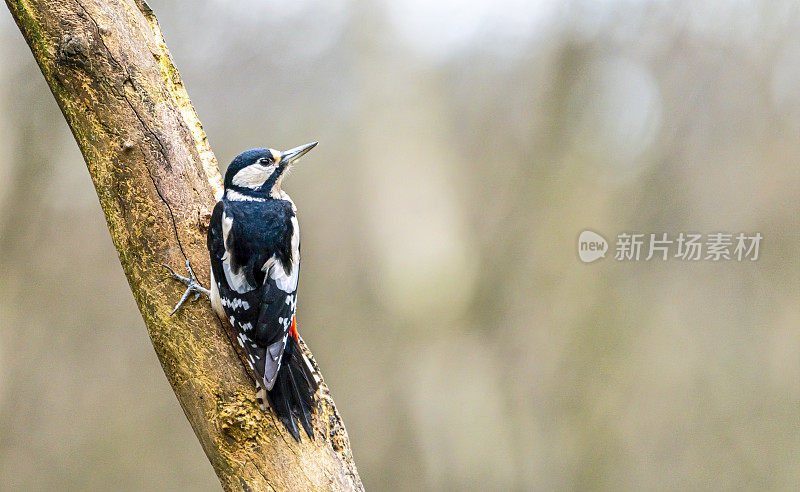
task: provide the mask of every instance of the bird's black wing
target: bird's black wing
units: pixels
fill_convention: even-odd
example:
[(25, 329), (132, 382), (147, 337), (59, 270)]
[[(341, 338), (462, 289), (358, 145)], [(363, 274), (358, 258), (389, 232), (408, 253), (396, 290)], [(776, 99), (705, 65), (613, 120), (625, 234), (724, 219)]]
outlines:
[(246, 349), (249, 363), (257, 376), (258, 400), (265, 409), (267, 400), (293, 437), (300, 440), (295, 418), (299, 419), (308, 435), (312, 438), (311, 414), (314, 394), (318, 385), (306, 360), (300, 350), (295, 318), (297, 283), (299, 272), (299, 231), (296, 217), (290, 203), (276, 200), (267, 203), (239, 202), (228, 202), (215, 208), (209, 233), (208, 247), (211, 254), (212, 268), (222, 308), (236, 330), (239, 344)]
[(239, 344), (247, 350), (249, 361), (267, 390), (271, 390), (275, 382), (294, 317), (296, 302), (296, 280), (299, 258), (293, 259), (291, 248), (296, 221), (290, 204), (280, 203), (236, 202), (220, 201), (213, 211), (208, 237), (208, 246), (211, 256), (212, 270), (223, 309), (230, 323), (236, 328)]
[(281, 366), (289, 335), (293, 327), (296, 304), (297, 282), (299, 271), (299, 232), (295, 215), (290, 203), (283, 201), (270, 202), (265, 211), (267, 225), (261, 233), (261, 239), (266, 247), (260, 250), (269, 257), (259, 259), (259, 265), (263, 274), (260, 310), (252, 337), (259, 345), (267, 348), (265, 359), (257, 359), (256, 370), (263, 378), (263, 385), (269, 392), (274, 386)]
[[(258, 374), (257, 361), (265, 359), (266, 348), (261, 346), (252, 339), (252, 332), (258, 320), (263, 290), (260, 284), (252, 280), (252, 265), (249, 274), (245, 271), (248, 263), (253, 264), (256, 260), (242, 261), (241, 255), (234, 255), (236, 243), (248, 241), (247, 232), (233, 227), (236, 218), (242, 212), (226, 201), (221, 201), (214, 207), (207, 237), (207, 245), (209, 250), (212, 269), (212, 280), (218, 292), (218, 305), (214, 306), (217, 311), (221, 311), (236, 331), (238, 344), (247, 351), (249, 364)], [(212, 291), (212, 304), (215, 300)]]

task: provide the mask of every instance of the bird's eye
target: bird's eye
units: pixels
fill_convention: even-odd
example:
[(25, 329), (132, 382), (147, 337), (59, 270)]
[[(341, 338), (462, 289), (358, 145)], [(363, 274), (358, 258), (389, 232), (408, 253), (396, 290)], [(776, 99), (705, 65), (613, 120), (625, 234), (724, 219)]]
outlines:
[(260, 158), (258, 161), (259, 164), (266, 167), (267, 166), (269, 166), (271, 162), (268, 158)]

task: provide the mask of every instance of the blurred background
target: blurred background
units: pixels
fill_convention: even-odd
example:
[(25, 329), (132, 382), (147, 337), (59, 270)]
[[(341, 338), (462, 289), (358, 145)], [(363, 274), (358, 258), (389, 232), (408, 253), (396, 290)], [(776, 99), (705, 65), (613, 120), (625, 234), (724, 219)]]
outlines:
[[(304, 251), (298, 319), (346, 422), (361, 477), (369, 490), (605, 490), (796, 489), (800, 486), (800, 274), (795, 248), (800, 242), (800, 138), (800, 14), (796, 1), (532, 0), (340, 0), (151, 2), (221, 165), (251, 146), (287, 148), (317, 139), (321, 142), (284, 184), (299, 207)], [(160, 368), (117, 258), (88, 174), (69, 130), (8, 12), (0, 14), (0, 236), (0, 490), (216, 490), (220, 487)], [(575, 242), (583, 229), (597, 230), (613, 243), (618, 233), (760, 232), (763, 238), (758, 262), (614, 261), (613, 254), (591, 265), (579, 262)]]

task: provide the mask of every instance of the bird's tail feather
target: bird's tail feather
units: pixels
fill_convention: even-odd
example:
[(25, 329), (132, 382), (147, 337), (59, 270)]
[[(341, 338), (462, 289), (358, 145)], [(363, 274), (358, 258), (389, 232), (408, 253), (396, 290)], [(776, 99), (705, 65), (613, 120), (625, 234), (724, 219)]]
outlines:
[(277, 375), (277, 379), (271, 391), (266, 391), (259, 383), (257, 396), (259, 403), (267, 402), (296, 441), (300, 441), (300, 435), (295, 419), (299, 420), (307, 435), (313, 440), (314, 436), (313, 428), (311, 424), (311, 412), (314, 407), (314, 398), (318, 385), (300, 349), (298, 342), (293, 337), (289, 337), (283, 356), (282, 365)]

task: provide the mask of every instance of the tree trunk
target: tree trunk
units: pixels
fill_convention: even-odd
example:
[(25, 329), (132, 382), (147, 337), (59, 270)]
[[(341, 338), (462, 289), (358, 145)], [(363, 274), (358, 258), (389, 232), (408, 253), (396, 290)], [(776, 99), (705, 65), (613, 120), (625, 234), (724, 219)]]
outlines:
[[(204, 232), (212, 208), (222, 191), (222, 181), (213, 154), (168, 51), (153, 12), (143, 0), (5, 0), (70, 126), (88, 167), (123, 268), (167, 378), (225, 490), (276, 490), (363, 489), (352, 456), (348, 436), (324, 381), (317, 394), (318, 405), (314, 417), (315, 441), (294, 442), (272, 413), (262, 413), (255, 401), (254, 382), (233, 344), (229, 328), (216, 317), (207, 302), (188, 302), (174, 318), (169, 314), (184, 287), (168, 277), (161, 263), (182, 268), (188, 258), (207, 286), (210, 267)], [(304, 344), (302, 348), (317, 367)]]

